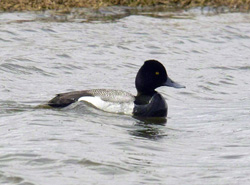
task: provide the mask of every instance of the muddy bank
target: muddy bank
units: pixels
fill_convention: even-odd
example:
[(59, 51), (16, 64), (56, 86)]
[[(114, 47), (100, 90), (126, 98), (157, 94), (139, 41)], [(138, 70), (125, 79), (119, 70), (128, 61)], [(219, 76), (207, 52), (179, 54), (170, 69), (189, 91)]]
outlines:
[(141, 6), (139, 7), (154, 6), (161, 6), (165, 8), (184, 8), (203, 7), (207, 6), (216, 8), (217, 7), (226, 7), (230, 9), (241, 11), (246, 11), (250, 9), (250, 0), (129, 0), (131, 1), (123, 0), (0, 0), (0, 11), (5, 11), (9, 12), (16, 11), (33, 11), (54, 10), (58, 10), (66, 12), (70, 12), (74, 8), (92, 8), (97, 9), (101, 7), (114, 6), (125, 6), (134, 7)]

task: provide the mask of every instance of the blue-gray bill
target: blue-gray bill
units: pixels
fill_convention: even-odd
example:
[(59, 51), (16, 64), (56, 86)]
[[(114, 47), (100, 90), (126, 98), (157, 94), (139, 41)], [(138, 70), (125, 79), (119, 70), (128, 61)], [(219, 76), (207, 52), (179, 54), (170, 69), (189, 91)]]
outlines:
[(168, 77), (166, 82), (163, 84), (166, 86), (177, 88), (186, 88), (186, 87), (180, 84), (175, 82)]

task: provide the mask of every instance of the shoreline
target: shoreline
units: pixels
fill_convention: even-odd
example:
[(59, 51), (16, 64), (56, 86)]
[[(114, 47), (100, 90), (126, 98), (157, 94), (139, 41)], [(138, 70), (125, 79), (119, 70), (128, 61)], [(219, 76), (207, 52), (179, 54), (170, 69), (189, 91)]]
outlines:
[(161, 7), (167, 9), (186, 9), (200, 7), (208, 7), (215, 8), (224, 7), (234, 11), (240, 11), (245, 12), (250, 10), (250, 0), (216, 0), (218, 1), (210, 0), (132, 0), (128, 1), (124, 0), (35, 0), (37, 1), (31, 0), (0, 0), (0, 12), (11, 12), (20, 11), (18, 12), (27, 11), (38, 11), (55, 10), (65, 12), (65, 13), (70, 12), (74, 8), (89, 8), (98, 9), (102, 7), (116, 6), (139, 7)]

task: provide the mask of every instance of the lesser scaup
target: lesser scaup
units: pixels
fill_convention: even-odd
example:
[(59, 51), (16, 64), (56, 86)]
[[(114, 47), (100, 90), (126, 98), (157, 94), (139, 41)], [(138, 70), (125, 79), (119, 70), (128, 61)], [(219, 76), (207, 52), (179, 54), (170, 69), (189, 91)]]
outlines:
[(164, 66), (159, 62), (155, 60), (147, 60), (139, 70), (136, 77), (135, 84), (137, 91), (137, 95), (135, 96), (127, 92), (119, 90), (103, 89), (98, 89), (78, 91), (70, 92), (59, 94), (48, 102), (49, 106), (57, 108), (62, 108), (67, 106), (75, 102), (79, 102), (83, 101), (91, 104), (97, 108), (108, 112), (128, 114), (141, 117), (166, 117), (168, 108), (165, 100), (155, 89), (161, 86), (168, 86), (178, 88), (185, 88), (185, 87), (175, 82), (169, 78), (166, 71)]

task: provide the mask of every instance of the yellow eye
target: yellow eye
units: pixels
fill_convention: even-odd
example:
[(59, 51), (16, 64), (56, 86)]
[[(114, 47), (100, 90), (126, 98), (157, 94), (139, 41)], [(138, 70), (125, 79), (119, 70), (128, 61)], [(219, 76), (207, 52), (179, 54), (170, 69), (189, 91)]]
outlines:
[(157, 72), (155, 72), (155, 75), (159, 75), (160, 74), (157, 70)]

